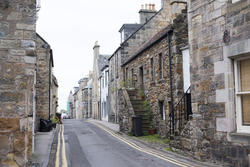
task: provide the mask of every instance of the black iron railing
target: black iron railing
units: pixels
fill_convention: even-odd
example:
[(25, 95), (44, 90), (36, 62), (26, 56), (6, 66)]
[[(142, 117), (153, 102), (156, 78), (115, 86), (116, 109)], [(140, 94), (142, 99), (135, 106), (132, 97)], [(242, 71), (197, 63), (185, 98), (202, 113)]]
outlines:
[(181, 132), (181, 130), (182, 130), (189, 119), (190, 115), (192, 115), (191, 99), (190, 86), (189, 88), (184, 94), (180, 100), (171, 111), (169, 115), (170, 120), (169, 122), (170, 132), (170, 136), (175, 135)]

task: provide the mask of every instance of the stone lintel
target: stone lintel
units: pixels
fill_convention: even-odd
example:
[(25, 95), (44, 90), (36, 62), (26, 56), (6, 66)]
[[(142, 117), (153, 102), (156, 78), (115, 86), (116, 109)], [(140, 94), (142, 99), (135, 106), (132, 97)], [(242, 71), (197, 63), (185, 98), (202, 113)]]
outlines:
[(223, 47), (223, 53), (225, 58), (238, 58), (236, 57), (241, 56), (247, 53), (250, 53), (250, 39), (246, 39), (246, 40), (241, 41), (233, 43), (233, 44), (226, 46)]

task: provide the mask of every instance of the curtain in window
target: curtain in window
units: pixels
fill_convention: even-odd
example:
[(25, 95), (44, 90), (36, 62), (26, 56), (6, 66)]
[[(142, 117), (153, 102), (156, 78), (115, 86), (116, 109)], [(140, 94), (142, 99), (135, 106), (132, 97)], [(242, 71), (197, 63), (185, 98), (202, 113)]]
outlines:
[[(241, 88), (241, 92), (245, 92), (250, 91), (250, 59), (246, 59), (248, 60), (244, 60), (240, 61), (240, 68)], [(241, 96), (242, 102), (242, 115), (243, 125), (250, 125), (250, 94), (246, 94)]]

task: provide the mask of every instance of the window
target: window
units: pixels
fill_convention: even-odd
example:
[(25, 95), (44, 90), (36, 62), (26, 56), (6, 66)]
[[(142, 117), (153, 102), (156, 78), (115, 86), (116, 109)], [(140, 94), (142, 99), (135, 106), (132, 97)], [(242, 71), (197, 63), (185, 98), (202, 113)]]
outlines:
[(125, 70), (125, 81), (129, 80), (128, 79), (128, 66)]
[(119, 72), (118, 63), (118, 53), (114, 56), (116, 56), (115, 62), (116, 66), (116, 78), (120, 77), (119, 76)]
[(132, 83), (132, 87), (135, 87), (134, 74), (134, 69), (132, 67), (131, 72)]
[(163, 77), (163, 58), (161, 52), (159, 55), (159, 78), (162, 79)]
[(101, 78), (102, 88), (104, 88), (104, 81), (103, 77)]
[(159, 109), (162, 120), (165, 120), (166, 118), (165, 110), (164, 103), (163, 101), (159, 101)]
[(154, 81), (154, 59), (152, 58), (150, 59), (151, 71), (151, 81)]
[(108, 82), (108, 71), (105, 71), (105, 85), (107, 88)]
[(250, 133), (250, 57), (246, 58), (240, 59), (235, 60), (235, 65), (234, 63), (235, 69), (235, 79), (236, 97), (236, 118), (237, 128), (237, 132), (248, 133)]

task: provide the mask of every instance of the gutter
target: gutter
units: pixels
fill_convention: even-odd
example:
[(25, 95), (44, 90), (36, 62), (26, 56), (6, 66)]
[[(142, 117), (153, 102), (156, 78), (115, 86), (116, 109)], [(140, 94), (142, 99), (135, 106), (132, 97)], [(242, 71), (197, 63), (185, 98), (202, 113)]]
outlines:
[(51, 68), (53, 67), (53, 57), (52, 59), (53, 54), (52, 49), (50, 49), (50, 53), (49, 68), (49, 114), (48, 119), (50, 120), (51, 106), (51, 70), (52, 72)]

